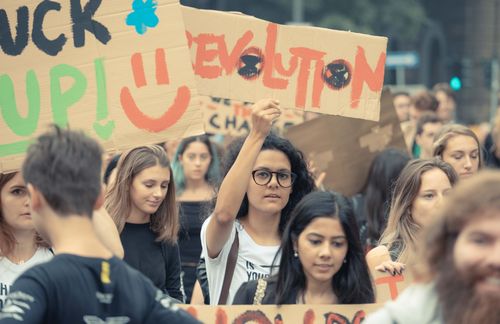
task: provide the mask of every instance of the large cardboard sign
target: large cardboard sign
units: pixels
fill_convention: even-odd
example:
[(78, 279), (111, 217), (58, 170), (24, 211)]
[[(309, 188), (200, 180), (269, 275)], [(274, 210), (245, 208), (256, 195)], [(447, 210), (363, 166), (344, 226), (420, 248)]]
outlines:
[(381, 116), (379, 122), (347, 118), (339, 116), (322, 116), (288, 129), (286, 135), (309, 159), (313, 159), (315, 165), (319, 172), (327, 172), (323, 183), (325, 187), (341, 192), (345, 195), (350, 196), (360, 191), (366, 179), (370, 165), (376, 154), (389, 147), (395, 147), (407, 151), (397, 115), (392, 102), (392, 95), (386, 89), (382, 95), (381, 106)]
[(387, 38), (306, 26), (284, 26), (240, 14), (197, 9), (182, 7), (198, 90), (201, 94), (252, 102), (268, 97), (279, 99), (283, 108), (294, 108), (326, 114), (340, 115), (370, 120), (379, 120), (380, 96), (383, 85)]
[[(233, 136), (242, 136), (247, 135), (250, 130), (251, 124), (252, 103), (220, 98), (205, 96), (199, 96), (204, 117), (204, 124), (206, 133), (219, 134)], [(303, 112), (292, 109), (283, 109), (282, 114), (273, 126), (279, 133), (283, 133), (285, 129), (303, 122)]]
[(12, 170), (19, 167), (29, 142), (53, 123), (83, 130), (103, 143), (106, 148), (124, 149), (138, 145), (163, 141), (167, 139), (203, 133), (203, 123), (198, 101), (193, 100), (197, 93), (191, 65), (181, 10), (177, 0), (44, 0), (1, 0), (0, 8), (0, 171)]
[(292, 324), (300, 323), (309, 324), (332, 323), (347, 324), (354, 323), (359, 324), (369, 314), (377, 310), (383, 306), (382, 304), (362, 304), (360, 305), (284, 305), (280, 307), (268, 305), (214, 306), (204, 306), (182, 305), (182, 307), (199, 320), (204, 323), (215, 323), (219, 324), (240, 323), (252, 323), (269, 324), (273, 323)]

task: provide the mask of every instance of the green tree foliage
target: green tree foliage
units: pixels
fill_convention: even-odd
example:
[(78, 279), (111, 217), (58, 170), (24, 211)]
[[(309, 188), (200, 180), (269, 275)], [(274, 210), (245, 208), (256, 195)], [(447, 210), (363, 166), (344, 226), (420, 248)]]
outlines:
[[(389, 37), (391, 41), (410, 44), (416, 41), (420, 30), (427, 18), (421, 0), (302, 0), (304, 8), (304, 20), (315, 26), (385, 36)], [(293, 0), (218, 0), (190, 1), (186, 0), (180, 2), (190, 5), (197, 6), (196, 2), (205, 4), (205, 7), (221, 10), (239, 11), (263, 19), (283, 24), (292, 21), (292, 14)]]

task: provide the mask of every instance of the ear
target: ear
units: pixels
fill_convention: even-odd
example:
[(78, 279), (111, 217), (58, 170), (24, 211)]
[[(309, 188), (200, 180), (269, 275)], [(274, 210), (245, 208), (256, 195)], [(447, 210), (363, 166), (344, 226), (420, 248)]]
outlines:
[(42, 194), (30, 183), (27, 184), (27, 189), (29, 193), (30, 197), (30, 204), (31, 208), (35, 211), (40, 210), (43, 206), (44, 200)]
[(105, 187), (103, 183), (101, 186), (101, 190), (98, 196), (94, 205), (94, 210), (99, 210), (104, 204), (105, 200), (105, 196), (104, 191), (105, 193)]
[(297, 240), (292, 239), (292, 242), (294, 251), (298, 251), (298, 247)]
[(419, 134), (415, 135), (415, 139), (416, 145), (417, 143), (420, 147), (421, 143), (421, 135), (417, 135)]

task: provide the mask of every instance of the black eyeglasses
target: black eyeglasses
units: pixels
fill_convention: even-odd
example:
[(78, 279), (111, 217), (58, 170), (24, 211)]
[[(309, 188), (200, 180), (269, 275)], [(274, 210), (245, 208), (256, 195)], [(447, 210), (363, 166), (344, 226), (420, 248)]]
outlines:
[(273, 174), (276, 175), (276, 178), (279, 185), (284, 188), (288, 188), (292, 186), (297, 176), (292, 172), (284, 172), (286, 171), (280, 172), (281, 171), (275, 172), (264, 169), (260, 169), (252, 171), (252, 175), (254, 182), (258, 185), (264, 186), (270, 183), (272, 178)]

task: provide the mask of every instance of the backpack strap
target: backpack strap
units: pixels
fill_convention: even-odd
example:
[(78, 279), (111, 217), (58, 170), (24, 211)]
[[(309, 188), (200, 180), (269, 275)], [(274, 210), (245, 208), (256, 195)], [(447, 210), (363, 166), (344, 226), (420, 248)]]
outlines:
[(218, 305), (226, 305), (229, 292), (230, 286), (234, 272), (237, 260), (239, 245), (238, 231), (236, 228), (235, 238), (231, 246), (228, 257), (226, 265), (225, 273), (221, 292), (219, 300)]

